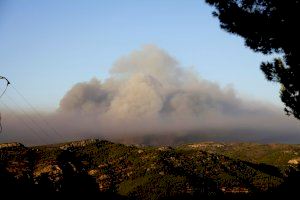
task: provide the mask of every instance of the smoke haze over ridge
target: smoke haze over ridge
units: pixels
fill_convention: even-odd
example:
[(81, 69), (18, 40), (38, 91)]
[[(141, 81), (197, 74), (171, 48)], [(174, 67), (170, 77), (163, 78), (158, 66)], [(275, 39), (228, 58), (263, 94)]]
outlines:
[[(56, 112), (46, 116), (47, 120), (63, 134), (65, 138), (78, 139), (93, 137), (116, 138), (152, 134), (193, 133), (199, 134), (213, 130), (217, 132), (230, 132), (231, 137), (236, 139), (245, 137), (240, 134), (249, 134), (254, 131), (253, 138), (291, 137), (300, 138), (298, 134), (300, 129), (299, 122), (291, 117), (286, 117), (281, 109), (263, 102), (243, 99), (239, 97), (232, 87), (222, 88), (218, 84), (202, 78), (189, 68), (182, 67), (178, 61), (163, 50), (153, 45), (147, 45), (138, 50), (134, 51), (116, 61), (110, 71), (110, 77), (104, 81), (94, 78), (89, 81), (78, 83), (71, 88), (60, 101), (60, 105)], [(17, 133), (22, 130), (18, 125), (19, 121), (9, 118), (6, 122), (8, 128), (7, 132), (15, 138), (26, 137)]]

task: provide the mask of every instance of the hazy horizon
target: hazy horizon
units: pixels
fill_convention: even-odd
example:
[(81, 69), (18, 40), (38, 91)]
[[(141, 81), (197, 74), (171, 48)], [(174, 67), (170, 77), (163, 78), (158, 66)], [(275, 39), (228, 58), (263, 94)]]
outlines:
[[(31, 108), (32, 113), (24, 109), (12, 96), (17, 92), (10, 88), (2, 99), (11, 103), (11, 105), (4, 104), (9, 110), (2, 110), (5, 128), (2, 136), (3, 140), (9, 140), (26, 141), (33, 144), (40, 144), (88, 138), (122, 139), (147, 136), (169, 136), (174, 134), (174, 138), (194, 135), (195, 141), (201, 139), (201, 134), (208, 139), (219, 140), (236, 140), (273, 142), (279, 139), (283, 142), (300, 142), (300, 138), (297, 134), (300, 129), (300, 124), (294, 118), (285, 116), (280, 107), (269, 103), (239, 96), (233, 87), (221, 87), (218, 83), (207, 80), (191, 68), (185, 67), (175, 58), (164, 50), (154, 45), (145, 45), (117, 59), (110, 69), (110, 76), (105, 80), (94, 78), (85, 82), (80, 82), (71, 87), (60, 101), (60, 105), (56, 111), (46, 114), (41, 114), (36, 110)], [(10, 106), (17, 106), (11, 110)], [(210, 131), (213, 137), (208, 136)]]

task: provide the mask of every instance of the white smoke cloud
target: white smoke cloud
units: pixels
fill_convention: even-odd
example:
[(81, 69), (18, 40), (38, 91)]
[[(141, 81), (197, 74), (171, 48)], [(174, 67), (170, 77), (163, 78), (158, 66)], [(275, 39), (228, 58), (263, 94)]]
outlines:
[[(279, 109), (272, 106), (257, 102), (248, 101), (238, 98), (233, 88), (221, 88), (218, 84), (202, 79), (190, 69), (180, 66), (179, 62), (164, 51), (153, 45), (148, 45), (139, 50), (132, 53), (117, 60), (110, 70), (111, 74), (110, 78), (102, 83), (94, 79), (86, 83), (80, 83), (74, 86), (64, 97), (61, 101), (60, 107), (60, 111), (66, 112), (71, 111), (77, 111), (90, 114), (93, 113), (99, 120), (99, 131), (108, 127), (107, 132), (122, 133), (126, 131), (136, 133), (159, 131), (201, 130), (207, 128), (242, 128), (244, 127), (258, 129), (275, 129), (280, 128), (275, 124), (279, 123), (281, 127), (285, 125), (299, 128), (292, 119), (287, 120)], [(109, 124), (115, 124), (110, 127)]]
[(65, 96), (61, 101), (60, 106), (61, 111), (68, 111), (93, 112), (103, 116), (109, 115), (119, 118), (142, 118), (151, 116), (155, 117), (168, 118), (171, 116), (200, 117), (213, 112), (222, 113), (230, 109), (240, 109), (239, 105), (241, 100), (236, 97), (235, 93), (232, 89), (226, 90), (222, 89), (216, 84), (199, 78), (188, 69), (179, 66), (178, 62), (165, 52), (154, 45), (144, 46), (142, 50), (133, 52), (128, 56), (122, 58), (115, 63), (111, 70), (111, 78), (102, 84), (96, 78), (87, 83), (80, 83), (74, 86)]
[(292, 135), (300, 131), (299, 122), (291, 118), (287, 118), (279, 108), (259, 102), (239, 98), (233, 88), (222, 88), (217, 84), (201, 78), (189, 68), (182, 67), (179, 62), (167, 53), (154, 45), (148, 45), (117, 60), (110, 70), (110, 78), (101, 82), (95, 78), (87, 82), (79, 83), (73, 86), (62, 99), (57, 112), (47, 118), (70, 138), (99, 137), (113, 138), (134, 135), (173, 133), (181, 132), (185, 133), (194, 132), (200, 133), (212, 131), (231, 131), (235, 138), (244, 137), (247, 131), (262, 134), (261, 138), (284, 135)]

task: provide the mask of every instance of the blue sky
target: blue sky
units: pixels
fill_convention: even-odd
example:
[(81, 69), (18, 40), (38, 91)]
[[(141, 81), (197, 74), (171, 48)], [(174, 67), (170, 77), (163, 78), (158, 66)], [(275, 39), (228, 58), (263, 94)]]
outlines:
[(212, 9), (201, 0), (153, 0), (149, 1), (137, 0), (120, 1), (112, 0), (83, 1), (75, 0), (30, 0), (26, 1), (18, 0), (0, 0), (0, 75), (8, 77), (18, 90), (22, 92), (32, 104), (41, 109), (50, 110), (57, 108), (60, 100), (69, 89), (76, 83), (89, 80), (94, 77), (104, 79), (109, 76), (109, 69), (117, 59), (146, 44), (154, 44), (165, 50), (175, 57), (184, 66), (188, 67), (193, 66), (203, 78), (216, 82), (222, 86), (231, 85), (243, 96), (281, 105), (278, 95), (278, 85), (266, 81), (259, 67), (260, 62), (271, 58), (253, 52), (244, 46), (241, 38), (227, 33), (220, 29), (217, 19), (213, 18), (211, 14)]

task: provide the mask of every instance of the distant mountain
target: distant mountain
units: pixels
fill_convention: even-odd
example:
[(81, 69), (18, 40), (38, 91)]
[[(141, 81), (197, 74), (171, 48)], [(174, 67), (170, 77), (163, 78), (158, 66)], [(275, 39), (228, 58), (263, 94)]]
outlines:
[(74, 195), (85, 194), (92, 194), (111, 199), (195, 199), (203, 198), (208, 199), (257, 198), (263, 196), (283, 195), (292, 194), (299, 189), (299, 177), (298, 162), (300, 162), (300, 145), (269, 144), (241, 143), (228, 143), (206, 142), (180, 145), (175, 147), (161, 146), (143, 146), (118, 144), (102, 140), (92, 139), (52, 145), (28, 147), (18, 143), (0, 144), (0, 193), (8, 193), (16, 195), (38, 193), (57, 195), (70, 194)]
[(113, 138), (113, 142), (128, 144), (139, 144), (147, 146), (158, 146), (163, 145), (176, 146), (189, 143), (193, 143), (210, 141), (219, 142), (226, 142), (231, 143), (232, 141), (245, 143), (248, 142), (264, 144), (276, 143), (297, 144), (300, 140), (300, 136), (297, 132), (293, 134), (283, 135), (282, 132), (278, 133), (270, 132), (261, 132), (253, 130), (236, 129), (232, 130), (215, 130), (211, 130), (201, 131), (190, 131), (174, 133), (174, 132), (153, 133), (145, 134), (137, 134), (127, 135), (124, 137), (119, 137)]

